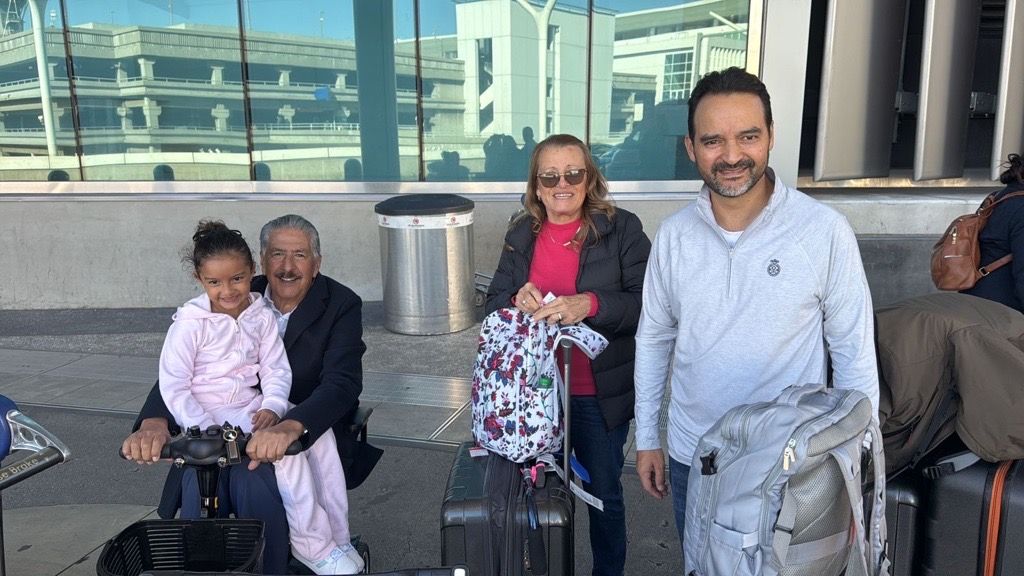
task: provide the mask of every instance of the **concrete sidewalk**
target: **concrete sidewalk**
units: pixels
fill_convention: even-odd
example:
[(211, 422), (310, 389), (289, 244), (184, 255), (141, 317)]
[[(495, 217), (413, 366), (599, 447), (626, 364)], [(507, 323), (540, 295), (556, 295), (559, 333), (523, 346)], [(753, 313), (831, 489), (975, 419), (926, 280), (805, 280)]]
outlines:
[[(27, 415), (45, 414), (50, 420), (37, 419), (72, 445), (72, 461), (31, 479), (4, 493), (8, 575), (93, 575), (99, 546), (129, 524), (154, 512), (164, 470), (130, 465), (111, 456), (154, 383), (160, 349), (172, 309), (120, 310), (0, 311), (0, 393), (12, 398)], [(365, 375), (361, 403), (375, 408), (370, 423), (371, 438), (389, 452), (367, 484), (351, 493), (353, 530), (368, 535), (375, 570), (431, 566), (440, 564), (438, 523), (443, 487), (456, 444), (470, 439), (469, 390), (479, 324), (456, 334), (436, 336), (404, 336), (383, 329), (383, 309), (378, 301), (364, 305)], [(625, 473), (631, 547), (628, 573), (678, 573), (681, 569), (669, 502), (656, 502), (641, 494), (635, 474)], [(585, 513), (577, 512), (577, 573), (590, 573)], [(398, 520), (409, 534), (395, 540), (394, 519), (413, 515), (413, 509), (422, 514), (416, 521)], [(627, 461), (634, 462), (631, 433)], [(403, 463), (416, 463), (415, 471), (407, 469)], [(83, 441), (81, 450), (68, 440)], [(113, 474), (99, 483), (91, 480)]]

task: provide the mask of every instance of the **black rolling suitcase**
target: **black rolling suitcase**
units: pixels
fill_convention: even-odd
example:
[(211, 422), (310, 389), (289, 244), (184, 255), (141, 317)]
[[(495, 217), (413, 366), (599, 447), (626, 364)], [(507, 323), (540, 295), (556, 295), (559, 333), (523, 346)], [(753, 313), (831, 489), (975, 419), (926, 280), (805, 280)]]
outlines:
[[(524, 482), (523, 466), (482, 449), (476, 449), (471, 442), (460, 445), (448, 481), (441, 511), (442, 565), (465, 565), (469, 573), (493, 576), (573, 576), (575, 571), (574, 552), (574, 498), (557, 474), (540, 472), (534, 482)], [(561, 362), (564, 388), (564, 406), (569, 406), (570, 358), (571, 343), (565, 340), (562, 344)], [(571, 428), (569, 410), (564, 411), (563, 466), (567, 479), (571, 479), (569, 460)]]
[(917, 473), (907, 473), (900, 476), (886, 483), (886, 513), (888, 556), (891, 562), (890, 576), (915, 576), (915, 554), (920, 548), (918, 541), (922, 536), (921, 526), (924, 514), (926, 493), (923, 479)]
[(932, 487), (927, 516), (922, 573), (926, 576), (1024, 576), (1024, 472), (1021, 461), (1008, 461), (997, 464), (980, 462), (963, 470), (937, 478)]
[[(559, 576), (572, 576), (574, 563), (573, 524), (574, 501), (556, 474), (547, 474), (543, 487), (535, 488), (536, 518), (543, 551), (539, 550), (535, 542), (531, 550), (529, 511), (519, 465), (490, 453), (474, 458), (470, 455), (472, 442), (460, 445), (448, 482), (441, 512), (442, 565), (466, 565), (469, 574), (516, 576), (525, 574)], [(507, 506), (499, 498), (496, 503), (488, 494), (493, 494), (495, 485), (508, 491)]]

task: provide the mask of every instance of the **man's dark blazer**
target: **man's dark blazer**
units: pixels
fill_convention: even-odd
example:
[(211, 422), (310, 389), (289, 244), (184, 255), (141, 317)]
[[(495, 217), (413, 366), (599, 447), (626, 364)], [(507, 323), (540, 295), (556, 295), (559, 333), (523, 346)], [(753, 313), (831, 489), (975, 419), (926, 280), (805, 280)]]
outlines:
[[(295, 419), (305, 426), (307, 433), (301, 440), (307, 447), (329, 429), (333, 428), (350, 490), (361, 483), (380, 457), (380, 451), (367, 445), (353, 443), (347, 426), (355, 412), (362, 389), (362, 356), (366, 349), (362, 336), (361, 299), (353, 291), (320, 273), (301, 303), (291, 314), (284, 337), (284, 343), (292, 372), (292, 386), (289, 399), (295, 406), (282, 419)], [(153, 388), (133, 427), (138, 429), (143, 419), (161, 416), (169, 421), (171, 434), (180, 432), (164, 403), (158, 385)], [(178, 506), (177, 498), (180, 494), (181, 470), (172, 466), (165, 486), (160, 511), (162, 517), (172, 517)], [(263, 293), (267, 285), (266, 276), (257, 276), (252, 283), (251, 291)]]

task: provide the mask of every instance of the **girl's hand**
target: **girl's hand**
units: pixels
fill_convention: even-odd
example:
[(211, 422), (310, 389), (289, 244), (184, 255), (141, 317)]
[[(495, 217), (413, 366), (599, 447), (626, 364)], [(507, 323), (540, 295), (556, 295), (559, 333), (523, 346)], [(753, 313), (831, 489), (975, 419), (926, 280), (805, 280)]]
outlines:
[(266, 409), (261, 409), (254, 414), (252, 418), (252, 429), (254, 432), (260, 430), (271, 427), (279, 422), (279, 418), (273, 411)]

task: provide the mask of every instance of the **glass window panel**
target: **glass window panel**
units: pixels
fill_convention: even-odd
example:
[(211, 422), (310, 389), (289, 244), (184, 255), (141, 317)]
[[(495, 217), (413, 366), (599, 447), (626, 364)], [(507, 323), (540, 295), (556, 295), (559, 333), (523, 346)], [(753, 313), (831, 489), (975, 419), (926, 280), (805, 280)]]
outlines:
[(0, 158), (0, 180), (42, 181), (47, 180), (79, 180), (80, 176), (74, 134), (70, 92), (63, 37), (63, 21), (58, 4), (54, 2), (31, 5), (27, 0), (3, 0), (0, 12)]
[(665, 0), (597, 0), (594, 12), (590, 131), (592, 152), (606, 177), (611, 180), (648, 180), (699, 179), (698, 173), (687, 157), (683, 140), (688, 130), (687, 121), (689, 94), (698, 79), (710, 71), (745, 65), (750, 0), (711, 0), (689, 3)]
[[(419, 176), (419, 147), (416, 110), (415, 38), (413, 0), (363, 2), (356, 7), (351, 0), (248, 0), (246, 14), (246, 36), (253, 120), (254, 159), (266, 178), (277, 180), (417, 180)], [(391, 36), (374, 32), (381, 29), (392, 30)], [(357, 24), (366, 34), (355, 34)]]
[[(425, 0), (420, 2), (422, 73), (423, 77), (424, 159), (427, 180), (525, 181), (529, 156), (535, 144), (549, 134), (564, 132), (586, 137), (587, 43), (588, 17), (586, 0), (556, 0), (498, 2), (467, 0)], [(545, 15), (544, 7), (550, 2), (552, 11)]]
[(71, 50), (75, 64), (75, 88), (77, 93), (85, 178), (91, 180), (245, 180), (249, 178), (249, 159), (241, 79), (241, 59), (237, 5), (234, 0), (78, 0), (67, 2)]

